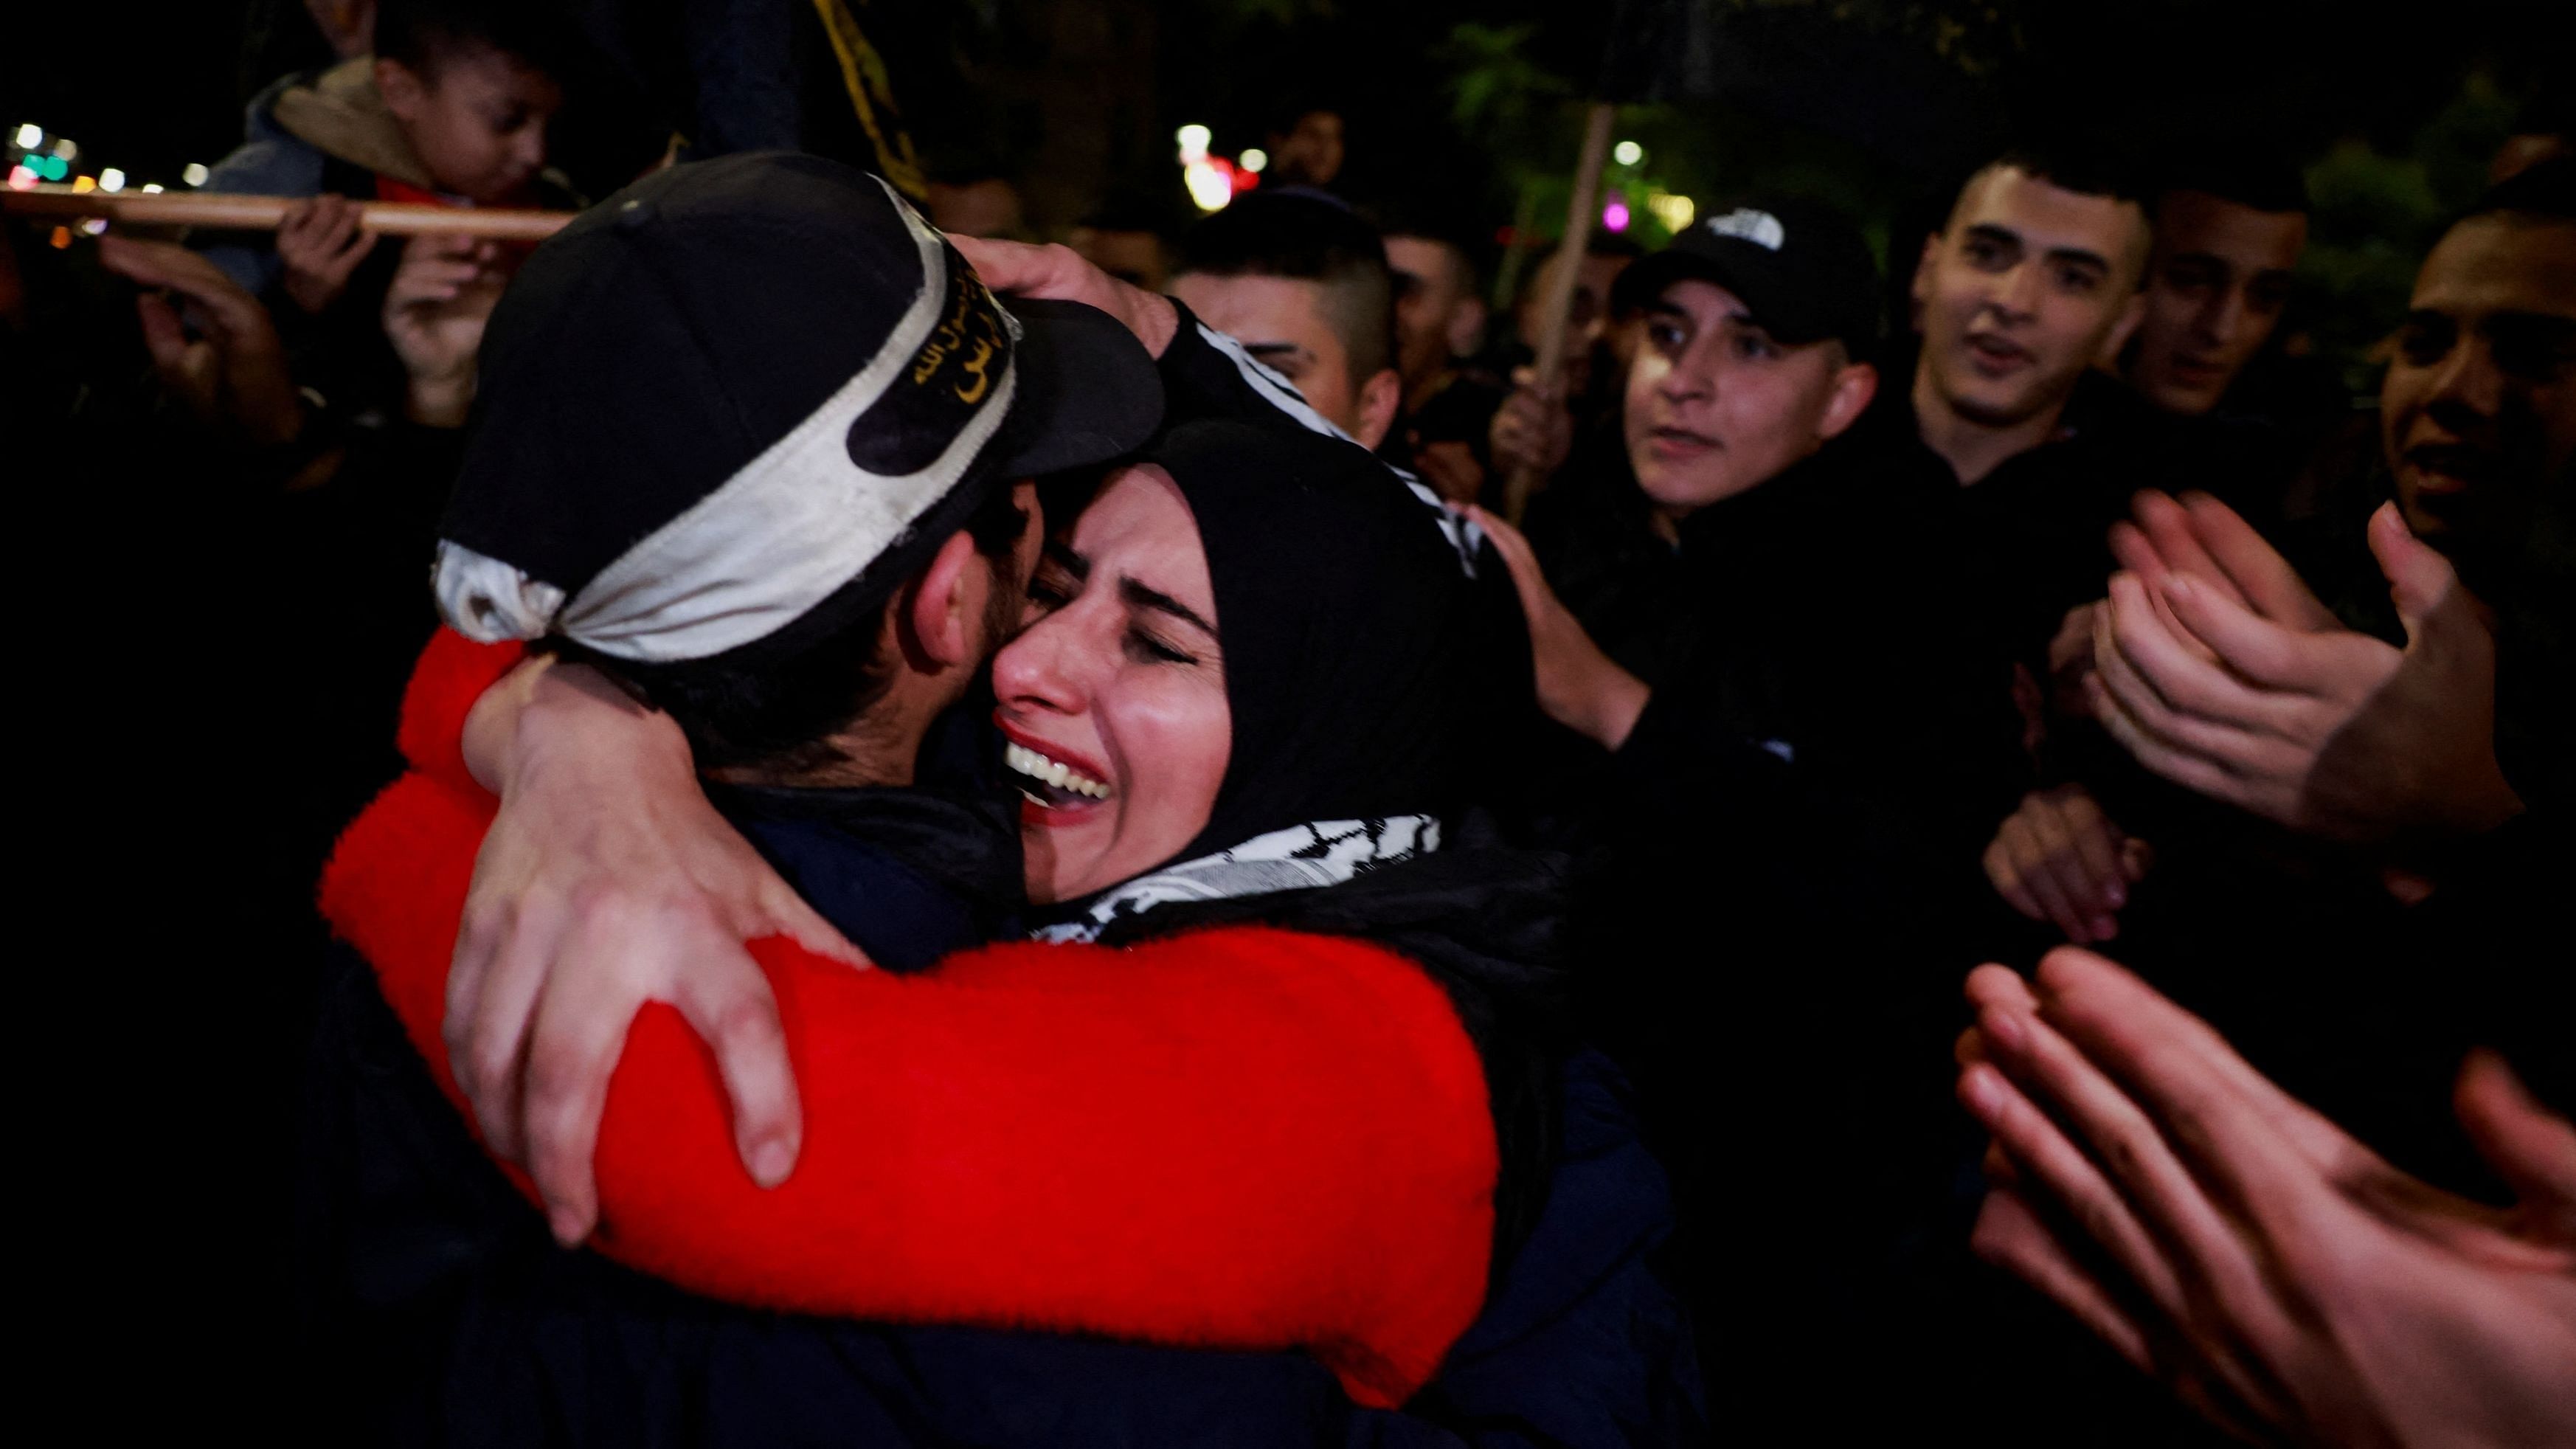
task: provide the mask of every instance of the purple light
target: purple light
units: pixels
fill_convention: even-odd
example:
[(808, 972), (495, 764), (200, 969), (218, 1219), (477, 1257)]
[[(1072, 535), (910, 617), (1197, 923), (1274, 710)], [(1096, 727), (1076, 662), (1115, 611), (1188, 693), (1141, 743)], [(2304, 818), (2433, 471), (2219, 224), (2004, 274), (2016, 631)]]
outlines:
[(1602, 224), (1605, 230), (1615, 233), (1625, 231), (1631, 222), (1631, 212), (1624, 200), (1614, 199), (1605, 206), (1602, 216)]

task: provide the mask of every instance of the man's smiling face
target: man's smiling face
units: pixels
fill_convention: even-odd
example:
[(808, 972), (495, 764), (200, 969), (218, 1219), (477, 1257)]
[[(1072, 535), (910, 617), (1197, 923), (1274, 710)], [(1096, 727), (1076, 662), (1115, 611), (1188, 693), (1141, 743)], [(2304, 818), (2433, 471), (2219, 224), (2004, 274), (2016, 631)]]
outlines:
[(2576, 222), (2503, 213), (2471, 217), (2443, 236), (2421, 269), (2381, 392), (2383, 442), (2407, 523), (2422, 537), (2489, 535), (2508, 528), (2538, 491), (2576, 462)]

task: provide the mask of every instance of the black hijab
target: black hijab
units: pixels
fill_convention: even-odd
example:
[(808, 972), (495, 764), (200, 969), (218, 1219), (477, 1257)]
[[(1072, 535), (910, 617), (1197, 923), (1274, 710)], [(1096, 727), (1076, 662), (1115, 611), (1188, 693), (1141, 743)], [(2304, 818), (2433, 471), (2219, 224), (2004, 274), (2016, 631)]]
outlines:
[(1501, 846), (1463, 806), (1489, 753), (1481, 745), (1500, 700), (1530, 698), (1525, 626), (1508, 594), (1471, 580), (1436, 511), (1371, 455), (1344, 439), (1225, 420), (1178, 425), (1138, 460), (1168, 472), (1192, 510), (1207, 556), (1232, 717), (1233, 750), (1207, 825), (1172, 864), (1304, 823), (1428, 813), (1444, 822), (1445, 848), (1365, 871), (1340, 885), (1160, 906), (1110, 923), (1097, 939), (1111, 945), (1221, 924), (1252, 923), (1374, 940), (1422, 964), (1449, 994), (1484, 1064), (1504, 1169), (1497, 1187), (1497, 1264), (1523, 1239), (1542, 1204), (1555, 1144), (1556, 1072), (1563, 1050), (1556, 956), (1562, 918), (1563, 861)]
[(1477, 597), (1434, 513), (1363, 449), (1331, 436), (1206, 420), (1174, 428), (1140, 460), (1170, 474), (1194, 515), (1208, 557), (1234, 732), (1230, 761), (1206, 827), (1175, 859), (1185, 860), (1306, 821), (1448, 813), (1458, 804), (1485, 640)]

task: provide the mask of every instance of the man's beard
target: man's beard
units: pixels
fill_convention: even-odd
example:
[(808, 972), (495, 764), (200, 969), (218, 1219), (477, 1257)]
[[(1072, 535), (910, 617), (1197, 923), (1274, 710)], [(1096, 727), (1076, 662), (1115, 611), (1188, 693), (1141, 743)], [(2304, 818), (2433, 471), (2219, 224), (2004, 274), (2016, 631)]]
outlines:
[(985, 665), (989, 667), (992, 657), (1016, 637), (1026, 616), (1027, 602), (1025, 586), (1005, 587), (1003, 571), (995, 569), (995, 588), (989, 590), (984, 616)]

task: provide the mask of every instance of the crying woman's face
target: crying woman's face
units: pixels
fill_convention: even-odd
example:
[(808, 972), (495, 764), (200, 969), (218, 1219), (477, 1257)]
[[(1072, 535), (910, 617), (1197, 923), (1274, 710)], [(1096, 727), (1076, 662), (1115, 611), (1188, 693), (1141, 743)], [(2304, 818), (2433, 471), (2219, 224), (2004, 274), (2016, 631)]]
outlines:
[(1032, 579), (1027, 627), (994, 659), (994, 682), (1008, 766), (1023, 790), (1022, 829), (1029, 899), (1042, 905), (1088, 895), (1171, 862), (1207, 825), (1231, 755), (1231, 714), (1206, 553), (1193, 514), (1168, 473), (1140, 465), (1116, 474), (1078, 519), (1069, 538), (1050, 541)]

